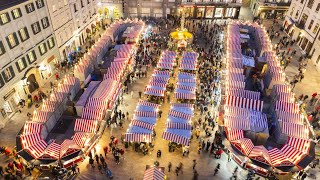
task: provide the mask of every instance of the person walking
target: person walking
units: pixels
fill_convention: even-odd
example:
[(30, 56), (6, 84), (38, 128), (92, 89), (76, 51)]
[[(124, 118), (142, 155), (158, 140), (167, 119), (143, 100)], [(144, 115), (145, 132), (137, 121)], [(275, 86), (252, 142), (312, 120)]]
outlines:
[(206, 151), (210, 151), (209, 150), (211, 144), (212, 143), (208, 140), (206, 144)]
[(307, 173), (303, 173), (302, 177), (301, 175), (301, 180), (303, 180), (307, 177)]
[(103, 157), (101, 153), (100, 156), (99, 156), (101, 164), (103, 165), (105, 161), (104, 157)]
[(99, 157), (96, 153), (95, 158), (98, 165), (99, 163)]
[(194, 169), (193, 180), (198, 180), (198, 175), (199, 175), (197, 171), (195, 170)]
[(103, 149), (105, 156), (105, 158), (107, 158), (107, 154), (109, 149), (107, 144)]
[(232, 158), (233, 155), (231, 151), (228, 153), (228, 162), (230, 162)]
[(142, 92), (140, 90), (139, 92), (139, 98), (143, 97), (142, 96)]
[(162, 112), (162, 110), (159, 110), (158, 115), (159, 113), (159, 118), (161, 118)]
[(170, 162), (169, 161), (168, 168), (168, 172), (170, 172), (172, 167), (172, 163)]
[(193, 171), (195, 168), (197, 163), (195, 158), (193, 161)]
[(95, 166), (94, 165), (94, 161), (92, 157), (90, 157), (89, 162), (89, 163), (93, 169)]

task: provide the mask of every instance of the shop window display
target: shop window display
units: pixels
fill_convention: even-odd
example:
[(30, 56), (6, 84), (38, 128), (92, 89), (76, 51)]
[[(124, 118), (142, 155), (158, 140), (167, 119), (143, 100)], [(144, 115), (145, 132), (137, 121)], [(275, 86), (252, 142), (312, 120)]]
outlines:
[(207, 7), (206, 10), (206, 18), (212, 18), (213, 16), (214, 7)]
[(223, 17), (223, 8), (216, 8), (214, 17), (219, 18)]
[(201, 7), (199, 8), (197, 8), (197, 12), (196, 17), (199, 18), (205, 17), (204, 16), (205, 8), (203, 7), (204, 8)]

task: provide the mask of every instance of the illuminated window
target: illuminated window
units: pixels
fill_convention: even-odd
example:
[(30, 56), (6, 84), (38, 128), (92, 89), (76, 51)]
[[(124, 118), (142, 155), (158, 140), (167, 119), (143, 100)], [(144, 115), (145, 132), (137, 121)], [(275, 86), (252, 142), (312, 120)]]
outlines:
[(29, 39), (29, 35), (28, 34), (27, 29), (25, 26), (23, 29), (22, 27), (19, 31), (19, 35), (21, 39), (22, 42), (27, 41), (25, 40)]
[(10, 19), (8, 15), (8, 13), (5, 13), (0, 15), (1, 23), (2, 25), (7, 23), (11, 20)]
[(19, 8), (12, 10), (12, 14), (15, 20), (16, 19), (18, 18), (21, 17), (21, 12)]
[(314, 34), (316, 34), (319, 28), (319, 23), (317, 23), (314, 28), (313, 31)]

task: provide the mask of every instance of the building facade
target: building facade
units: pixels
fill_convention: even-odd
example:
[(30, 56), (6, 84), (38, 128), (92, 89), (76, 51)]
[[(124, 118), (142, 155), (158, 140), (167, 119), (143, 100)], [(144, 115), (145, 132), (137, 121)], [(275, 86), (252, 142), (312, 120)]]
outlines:
[(267, 19), (284, 19), (285, 15), (289, 8), (291, 3), (291, 0), (251, 0), (250, 5), (250, 9), (252, 10), (254, 18)]
[(124, 16), (127, 17), (167, 17), (168, 14), (175, 14), (178, 3), (178, 0), (123, 0), (123, 8)]
[(291, 36), (296, 41), (299, 46), (303, 51), (305, 53), (312, 56), (315, 52), (315, 48), (313, 48), (316, 43), (317, 37), (319, 36), (320, 16), (319, 9), (320, 11), (320, 2), (315, 0), (298, 0), (292, 2), (290, 7), (286, 15), (285, 20), (283, 25), (285, 32)]
[(50, 18), (46, 7), (47, 5), (45, 0), (32, 0), (30, 1), (26, 1), (7, 8), (0, 11), (0, 95), (1, 93), (0, 102), (0, 125), (2, 126), (10, 116), (14, 114), (17, 110), (17, 105), (20, 99), (26, 99), (27, 95), (35, 92), (39, 87), (45, 83), (47, 79), (51, 76), (54, 70), (56, 59), (60, 58)]
[(124, 17), (123, 11), (123, 7), (124, 1), (122, 0), (101, 0), (99, 4), (98, 2), (98, 12), (101, 20), (106, 22), (103, 23), (110, 23), (110, 20), (113, 19), (115, 20)]
[(237, 19), (239, 16), (242, 0), (182, 0), (180, 5), (178, 6), (184, 8), (184, 12), (186, 16), (186, 17), (190, 18), (207, 19), (226, 19), (230, 18), (233, 19)]

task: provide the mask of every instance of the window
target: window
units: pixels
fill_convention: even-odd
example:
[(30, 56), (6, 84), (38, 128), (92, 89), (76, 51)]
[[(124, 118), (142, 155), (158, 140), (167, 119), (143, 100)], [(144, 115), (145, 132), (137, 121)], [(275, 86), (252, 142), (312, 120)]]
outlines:
[(312, 28), (314, 21), (315, 20), (311, 20), (309, 25), (308, 28), (310, 30)]
[(48, 40), (48, 45), (49, 49), (52, 49), (55, 45), (54, 38), (53, 37)]
[(7, 68), (3, 71), (2, 70), (2, 75), (5, 81), (8, 82), (14, 77), (14, 72), (12, 66), (10, 66)]
[(65, 6), (68, 5), (68, 0), (64, 0), (64, 4)]
[(39, 51), (41, 55), (43, 55), (47, 52), (47, 48), (45, 43), (41, 43), (43, 44), (40, 44), (38, 48), (39, 48)]
[(295, 8), (296, 7), (292, 7), (292, 9), (290, 13), (290, 15), (291, 17), (294, 12)]
[(37, 0), (36, 3), (37, 8), (39, 9), (43, 7), (44, 7), (44, 1), (42, 0)]
[(18, 8), (13, 10), (12, 9), (12, 13), (13, 19), (17, 19), (17, 18), (21, 17), (22, 14), (20, 8)]
[(319, 23), (317, 23), (314, 28), (313, 31), (314, 34), (316, 34), (319, 28)]
[(38, 34), (41, 30), (40, 27), (40, 23), (38, 22), (36, 22), (31, 25), (31, 26), (34, 34)]
[(77, 7), (75, 3), (74, 6), (74, 12), (77, 12)]
[(15, 33), (8, 35), (6, 38), (8, 44), (10, 48), (11, 49), (12, 49), (18, 45), (19, 43), (19, 42), (17, 38), (16, 33)]
[(24, 70), (27, 66), (27, 64), (25, 58), (24, 57), (22, 58), (17, 61), (15, 62), (17, 63), (15, 63), (18, 70), (18, 72), (20, 72)]
[(83, 2), (83, 0), (80, 0), (81, 4), (82, 9), (84, 7)]
[(43, 29), (47, 29), (45, 28), (49, 27), (49, 22), (48, 17), (44, 17), (46, 18), (41, 19), (41, 21)]
[(303, 0), (299, 1), (302, 3), (305, 1)]
[(319, 2), (316, 8), (316, 12), (318, 12), (320, 8), (320, 4)]
[(90, 0), (87, 0), (87, 3), (90, 4)]
[(4, 52), (6, 52), (4, 47), (2, 41), (0, 41), (0, 56), (4, 54), (6, 53)]
[(52, 8), (53, 12), (55, 12), (57, 10), (56, 5), (53, 5)]
[(26, 27), (22, 28), (18, 31), (20, 38), (22, 42), (27, 41), (25, 40), (29, 39), (29, 35)]
[(30, 13), (34, 11), (35, 9), (35, 8), (33, 3), (30, 3), (25, 6), (27, 13)]
[(298, 9), (295, 15), (295, 19), (297, 19), (300, 11)]
[(6, 23), (10, 22), (10, 18), (8, 13), (4, 13), (0, 15), (1, 23), (0, 21), (1, 25), (7, 24)]
[(27, 58), (30, 64), (32, 64), (35, 60), (36, 62), (36, 58), (35, 51), (33, 50), (31, 51), (27, 54)]
[(313, 3), (314, 5), (314, 0), (309, 0), (307, 6), (308, 8), (312, 9)]

